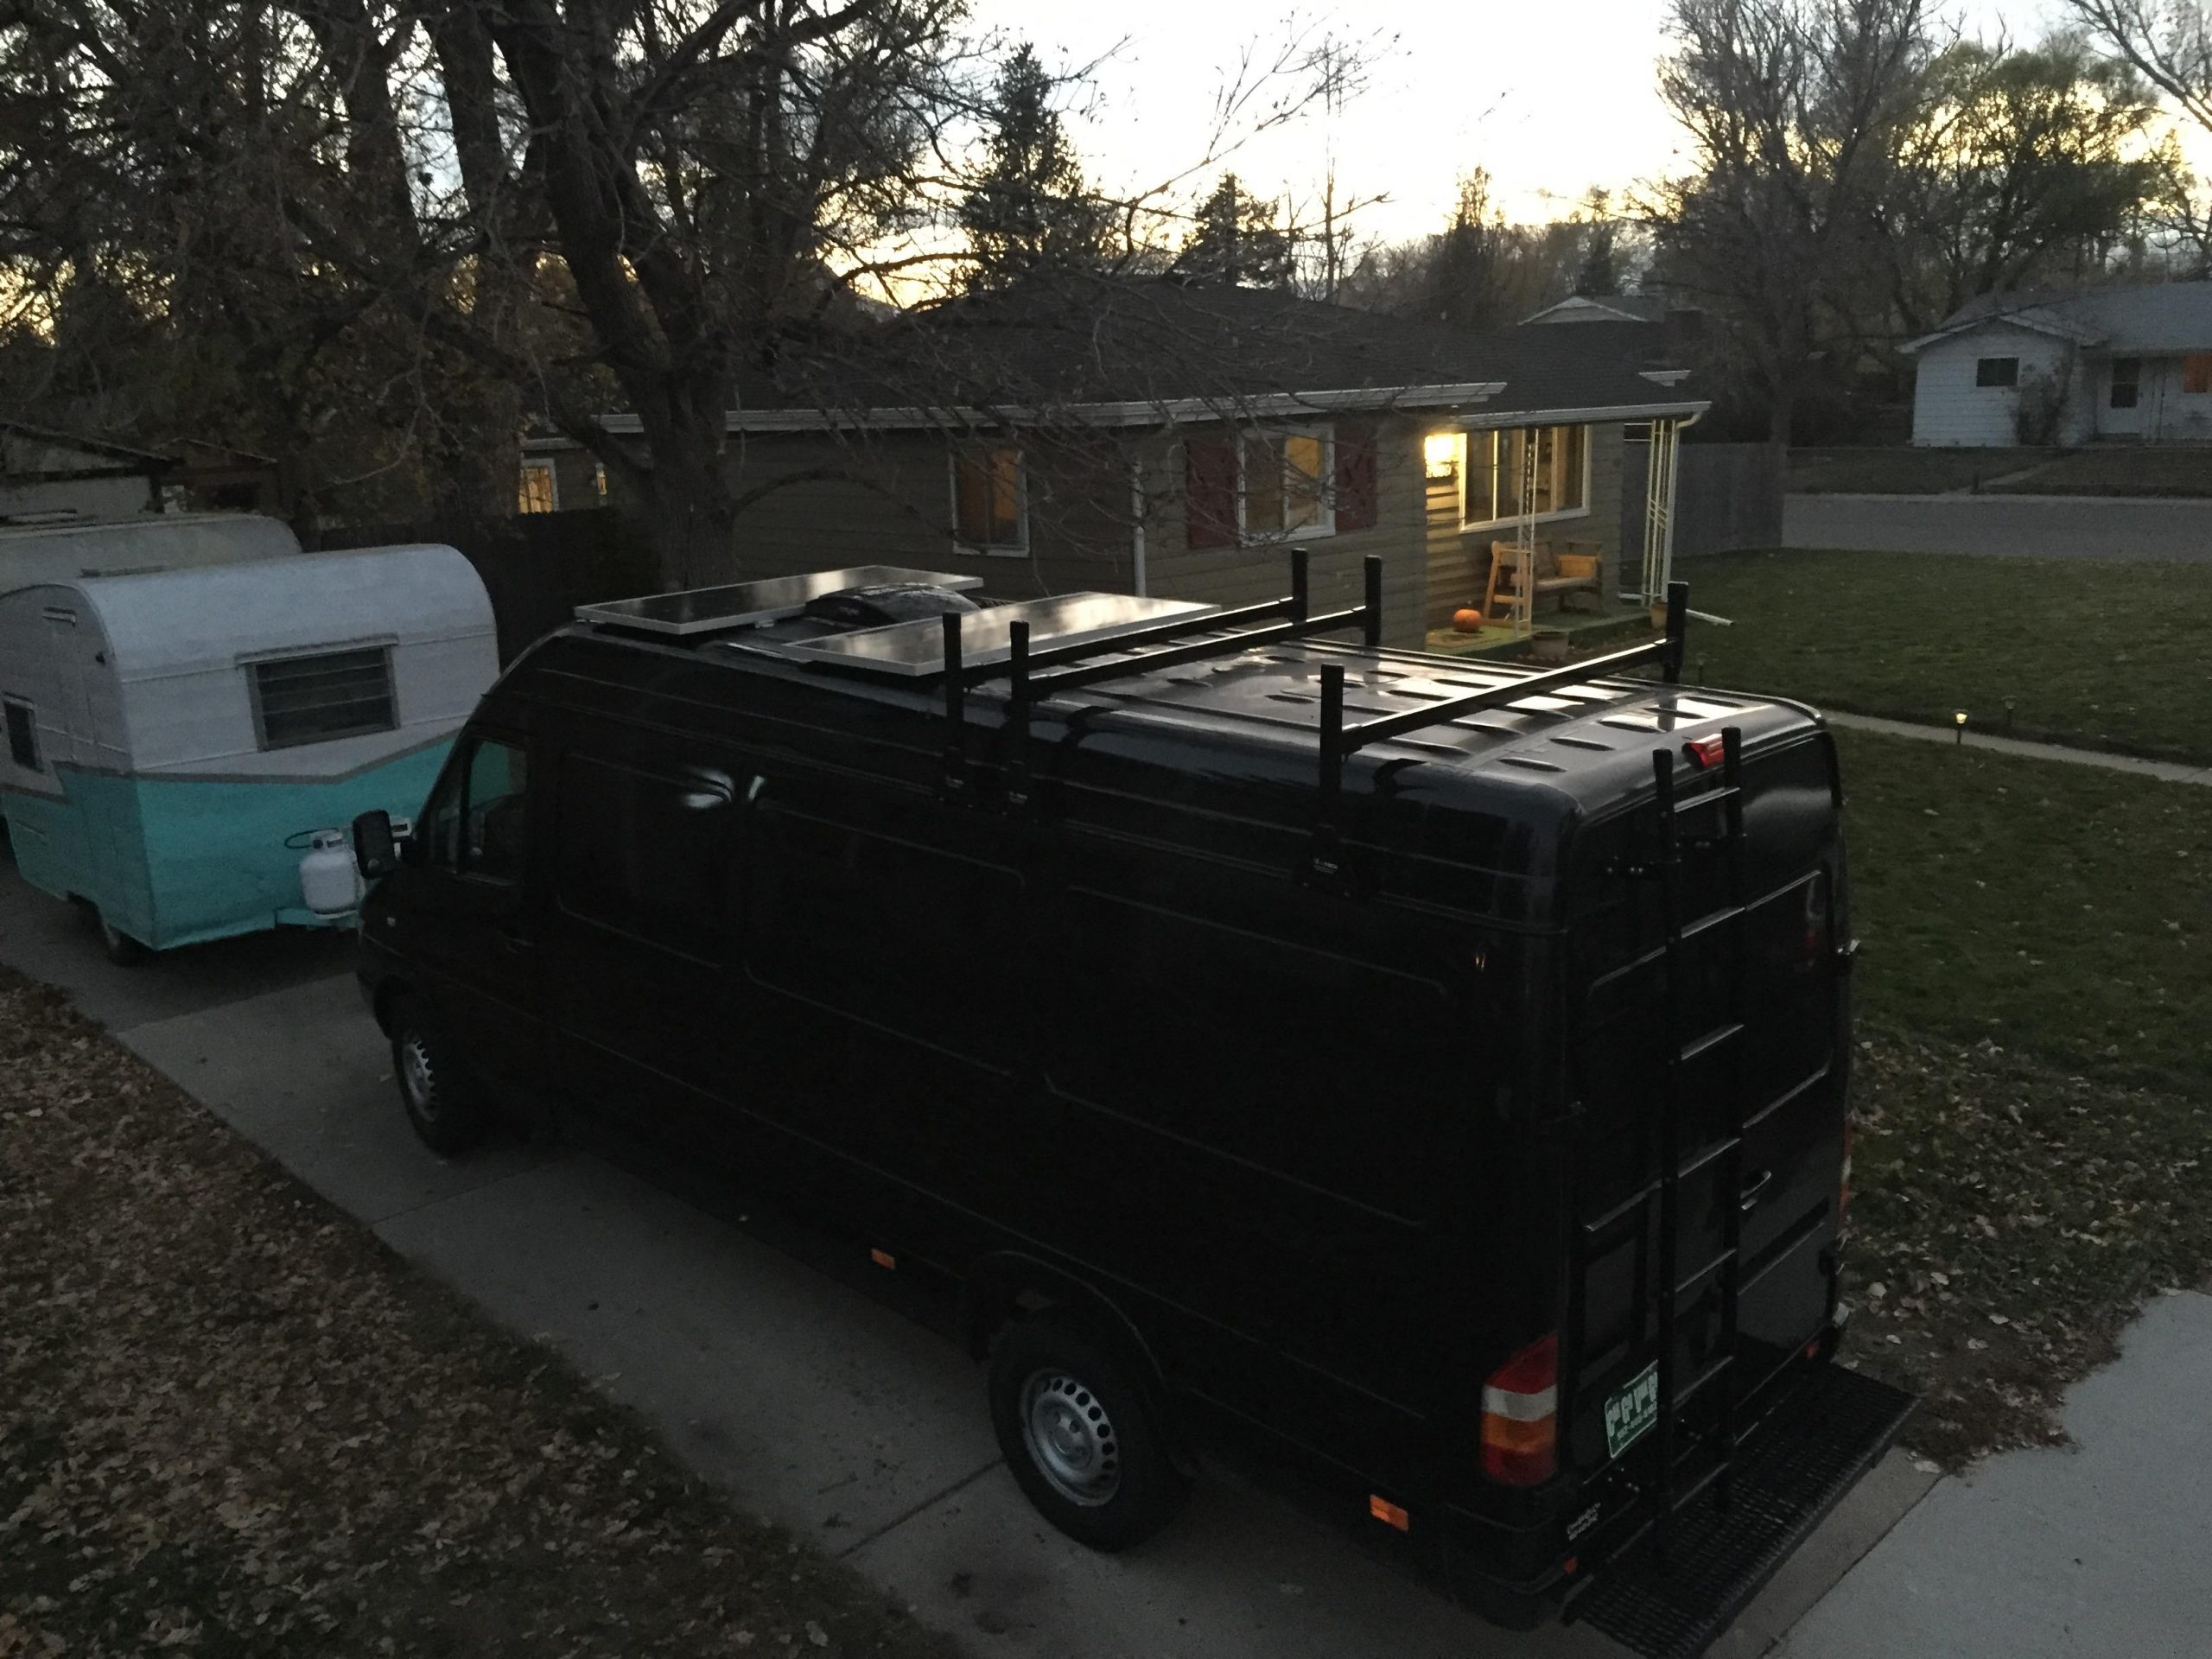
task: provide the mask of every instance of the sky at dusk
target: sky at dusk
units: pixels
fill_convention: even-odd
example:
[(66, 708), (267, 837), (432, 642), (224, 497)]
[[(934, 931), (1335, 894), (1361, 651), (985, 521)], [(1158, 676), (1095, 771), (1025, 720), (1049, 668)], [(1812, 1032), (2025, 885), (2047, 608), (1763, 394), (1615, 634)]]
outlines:
[[(1667, 49), (1662, 0), (1405, 0), (1387, 6), (1342, 0), (1287, 10), (1275, 0), (976, 0), (978, 22), (1034, 41), (1047, 63), (1062, 71), (1106, 58), (1096, 71), (1096, 95), (1071, 125), (1095, 180), (1113, 193), (1168, 180), (1207, 156), (1214, 102), (1243, 49), (1269, 60), (1287, 41), (1333, 36), (1373, 54), (1366, 91), (1332, 115), (1316, 113), (1255, 139), (1227, 161), (1262, 195), (1287, 191), (1311, 200), (1332, 154), (1341, 190), (1391, 199), (1358, 216), (1363, 234), (1395, 240), (1437, 228), (1449, 212), (1459, 175), (1478, 164), (1490, 169), (1497, 203), (1516, 219), (1564, 216), (1593, 184), (1618, 190), (1675, 166), (1679, 139), (1655, 90), (1654, 61)], [(2030, 42), (2043, 35), (2057, 10), (2051, 0), (1972, 0), (1950, 10), (1980, 32)]]

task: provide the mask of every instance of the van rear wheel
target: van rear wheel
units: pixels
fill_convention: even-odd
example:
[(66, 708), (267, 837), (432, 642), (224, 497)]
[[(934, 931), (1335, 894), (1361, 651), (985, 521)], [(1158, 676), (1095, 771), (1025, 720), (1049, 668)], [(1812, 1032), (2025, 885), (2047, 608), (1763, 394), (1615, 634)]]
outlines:
[(1059, 1313), (1047, 1313), (1015, 1322), (1001, 1333), (992, 1352), (988, 1384), (994, 1428), (1010, 1469), (1032, 1504), (1059, 1530), (1095, 1548), (1115, 1552), (1148, 1539), (1174, 1516), (1187, 1497), (1188, 1483), (1172, 1464), (1160, 1428), (1131, 1370), (1109, 1344), (1082, 1323)]
[(471, 1150), (483, 1141), (488, 1125), (480, 1091), (460, 1063), (449, 1038), (418, 999), (407, 996), (395, 1004), (389, 1020), (394, 1075), (408, 1120), (419, 1139), (434, 1152), (448, 1158)]

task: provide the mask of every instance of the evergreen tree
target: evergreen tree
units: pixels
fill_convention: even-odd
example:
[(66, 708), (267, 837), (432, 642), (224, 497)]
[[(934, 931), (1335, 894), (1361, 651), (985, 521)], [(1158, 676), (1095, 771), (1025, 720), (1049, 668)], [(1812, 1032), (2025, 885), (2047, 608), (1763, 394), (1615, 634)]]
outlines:
[(1591, 216), (1584, 238), (1582, 253), (1573, 283), (1573, 293), (1582, 297), (1598, 297), (1618, 295), (1622, 291), (1617, 252), (1618, 228), (1608, 214), (1609, 203), (1605, 191), (1592, 189), (1586, 202)]
[(1227, 172), (1194, 214), (1196, 222), (1176, 263), (1177, 270), (1195, 281), (1287, 290), (1294, 288), (1295, 277), (1295, 238), (1292, 229), (1281, 222), (1280, 203), (1255, 198), (1243, 191), (1235, 174)]
[(1026, 42), (1004, 66), (997, 79), (985, 168), (959, 207), (959, 219), (969, 238), (976, 266), (968, 279), (972, 290), (1001, 288), (1046, 270), (1097, 268), (1103, 263), (1109, 219), (1103, 205), (1090, 194), (1057, 113), (1049, 104), (1055, 83)]

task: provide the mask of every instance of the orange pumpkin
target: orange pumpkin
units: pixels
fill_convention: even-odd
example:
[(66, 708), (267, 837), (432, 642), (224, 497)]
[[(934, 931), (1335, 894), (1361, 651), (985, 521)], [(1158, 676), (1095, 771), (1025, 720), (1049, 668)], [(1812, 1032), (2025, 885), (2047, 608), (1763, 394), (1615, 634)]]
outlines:
[(1485, 624), (1486, 619), (1484, 612), (1478, 608), (1468, 607), (1457, 610), (1452, 616), (1452, 626), (1456, 631), (1469, 633), (1479, 631)]

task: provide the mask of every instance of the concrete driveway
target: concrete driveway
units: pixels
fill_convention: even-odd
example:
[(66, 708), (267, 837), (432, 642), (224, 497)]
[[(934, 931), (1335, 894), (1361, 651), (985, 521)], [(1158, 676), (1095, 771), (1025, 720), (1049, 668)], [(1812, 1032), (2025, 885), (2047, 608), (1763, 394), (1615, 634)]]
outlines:
[[(549, 1341), (582, 1372), (648, 1418), (684, 1460), (747, 1506), (842, 1557), (979, 1655), (1085, 1659), (1134, 1655), (1243, 1659), (1617, 1656), (1622, 1651), (1581, 1626), (1517, 1637), (1497, 1630), (1356, 1548), (1343, 1534), (1267, 1487), (1211, 1469), (1182, 1520), (1144, 1548), (1115, 1558), (1082, 1550), (1038, 1520), (1002, 1466), (986, 1418), (981, 1374), (962, 1352), (868, 1294), (585, 1153), (509, 1141), (461, 1163), (439, 1160), (413, 1141), (393, 1096), (387, 1052), (352, 983), (348, 941), (328, 936), (264, 936), (166, 955), (130, 970), (108, 965), (90, 928), (67, 906), (29, 890), (0, 859), (0, 962), (65, 988), (130, 1046), (411, 1261), (462, 1290), (510, 1329)], [(1896, 1453), (1849, 1498), (1714, 1651), (1732, 1659), (1764, 1653), (1927, 1491), (1930, 1478)]]
[(1794, 494), (1785, 498), (1784, 543), (1791, 547), (1909, 552), (1981, 554), (2065, 559), (2212, 562), (2212, 499), (2159, 499), (1943, 494), (1925, 496)]

